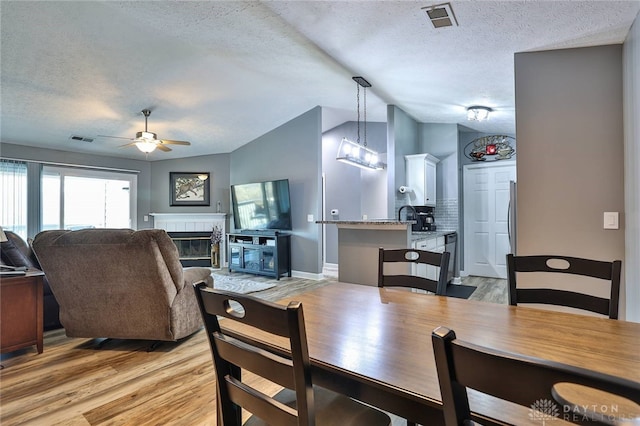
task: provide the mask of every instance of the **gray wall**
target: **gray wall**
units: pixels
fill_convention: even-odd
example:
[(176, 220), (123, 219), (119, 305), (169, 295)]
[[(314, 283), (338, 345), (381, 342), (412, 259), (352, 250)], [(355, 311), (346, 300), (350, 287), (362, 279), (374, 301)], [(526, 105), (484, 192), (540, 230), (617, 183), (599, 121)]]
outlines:
[[(229, 193), (230, 183), (230, 154), (209, 155), (151, 162), (151, 197), (150, 210), (145, 214), (152, 213), (215, 213), (217, 208), (217, 202), (221, 201), (221, 212), (230, 213), (230, 197)], [(169, 172), (185, 172), (189, 173), (206, 172), (210, 173), (208, 184), (210, 188), (210, 206), (170, 206)], [(230, 229), (227, 221), (227, 230)]]
[(623, 88), (625, 137), (625, 158), (624, 162), (625, 176), (625, 212), (624, 216), (625, 236), (625, 257), (627, 261), (623, 266), (626, 279), (625, 293), (626, 297), (626, 319), (631, 321), (640, 322), (640, 260), (640, 97), (640, 19), (637, 16), (623, 47)]
[[(624, 227), (618, 230), (603, 230), (603, 211), (620, 212), (624, 218), (624, 161), (622, 97), (622, 45), (515, 54), (516, 130), (518, 145), (517, 176), (518, 183), (517, 216), (518, 254), (549, 253), (607, 260), (624, 259), (625, 250)], [(603, 295), (607, 295), (593, 285), (590, 291)], [(572, 285), (563, 277), (562, 284)], [(620, 307), (624, 310), (624, 300)]]
[(406, 194), (400, 194), (398, 190), (399, 186), (405, 185), (406, 176), (405, 169), (405, 155), (420, 153), (419, 138), (419, 123), (402, 110), (394, 105), (388, 105), (387, 109), (388, 127), (387, 131), (388, 181), (388, 191), (387, 195), (388, 199), (388, 213), (389, 217), (395, 217), (400, 206), (408, 203)]
[(103, 156), (56, 150), (2, 143), (0, 147), (0, 153), (2, 157), (36, 162), (55, 163), (67, 165), (86, 166), (132, 170), (138, 171), (137, 188), (137, 228), (140, 229), (152, 227), (151, 222), (144, 222), (142, 217), (150, 212), (151, 198), (151, 162), (127, 159), (117, 157)]
[(458, 200), (458, 194), (458, 125), (454, 124), (440, 124), (422, 123), (419, 127), (420, 134), (419, 149), (421, 153), (428, 153), (434, 156), (440, 160), (437, 166), (437, 200)]
[[(292, 269), (299, 272), (319, 275), (322, 271), (320, 227), (314, 221), (321, 217), (321, 130), (322, 115), (320, 107), (316, 107), (232, 152), (230, 156), (230, 184), (248, 183), (276, 179), (289, 178), (292, 215)], [(307, 222), (307, 215), (313, 215), (313, 222)]]
[[(322, 138), (322, 170), (325, 180), (325, 196), (324, 217), (328, 220), (360, 220), (363, 214), (367, 214), (369, 218), (380, 217), (386, 217), (387, 208), (386, 201), (386, 193), (387, 171), (365, 170), (337, 161), (336, 156), (340, 143), (343, 137), (357, 142), (357, 122), (347, 122), (323, 133)], [(367, 146), (383, 154), (386, 149), (387, 123), (367, 123)], [(325, 263), (338, 264), (338, 233), (336, 225), (325, 225), (326, 237), (326, 254)], [(339, 209), (339, 215), (333, 216), (329, 213), (333, 209)], [(361, 144), (363, 141), (363, 132), (361, 123)]]

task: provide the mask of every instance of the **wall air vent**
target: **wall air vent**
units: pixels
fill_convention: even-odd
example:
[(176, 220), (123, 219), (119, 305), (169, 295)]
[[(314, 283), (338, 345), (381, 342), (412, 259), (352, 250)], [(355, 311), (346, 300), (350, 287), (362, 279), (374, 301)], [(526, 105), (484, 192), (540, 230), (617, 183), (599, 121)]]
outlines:
[(458, 26), (458, 23), (450, 3), (445, 3), (424, 7), (422, 8), (426, 13), (435, 28), (447, 27), (452, 25)]
[(90, 143), (94, 141), (94, 138), (85, 137), (74, 135), (73, 135), (69, 137), (71, 140), (78, 141), (86, 142)]

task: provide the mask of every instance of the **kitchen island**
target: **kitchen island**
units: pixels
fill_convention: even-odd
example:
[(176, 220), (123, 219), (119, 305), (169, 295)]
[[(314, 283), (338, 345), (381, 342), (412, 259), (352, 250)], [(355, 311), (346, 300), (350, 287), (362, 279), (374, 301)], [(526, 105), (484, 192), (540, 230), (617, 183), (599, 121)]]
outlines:
[(338, 228), (338, 281), (368, 285), (377, 285), (378, 275), (378, 251), (381, 246), (387, 249), (411, 247), (412, 237), (411, 226), (415, 221), (386, 220), (360, 220), (356, 221), (338, 220), (317, 221), (318, 224), (335, 224)]

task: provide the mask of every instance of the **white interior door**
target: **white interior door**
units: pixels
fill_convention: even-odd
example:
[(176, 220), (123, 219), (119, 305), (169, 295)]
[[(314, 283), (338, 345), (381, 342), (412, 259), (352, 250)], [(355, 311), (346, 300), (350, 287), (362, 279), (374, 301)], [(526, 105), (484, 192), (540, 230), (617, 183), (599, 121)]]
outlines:
[(510, 250), (508, 230), (508, 214), (510, 191), (509, 182), (516, 179), (516, 169), (515, 162), (508, 162), (496, 161), (496, 163), (464, 165), (464, 270), (469, 275), (500, 278), (506, 278), (506, 255)]

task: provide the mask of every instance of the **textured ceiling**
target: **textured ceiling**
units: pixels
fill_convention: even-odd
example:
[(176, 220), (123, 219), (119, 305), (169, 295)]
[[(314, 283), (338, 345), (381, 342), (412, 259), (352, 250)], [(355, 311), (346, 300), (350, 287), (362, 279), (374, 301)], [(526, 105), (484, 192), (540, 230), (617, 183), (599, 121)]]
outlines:
[[(191, 141), (192, 147), (175, 146), (170, 154), (156, 151), (148, 156), (148, 161), (229, 152), (318, 105), (322, 106), (325, 130), (348, 120), (356, 120), (356, 85), (350, 77), (361, 74), (373, 85), (367, 92), (367, 120), (386, 121), (386, 104), (395, 104), (422, 123), (459, 123), (479, 132), (515, 133), (513, 55), (518, 52), (622, 43), (640, 8), (640, 1), (451, 1), (459, 26), (435, 29), (421, 8), (442, 2), (402, 1), (327, 1), (257, 2), (232, 1), (146, 2), (30, 2), (0, 1), (1, 31), (1, 142), (141, 159), (146, 157), (134, 147), (120, 148), (127, 140), (97, 137), (101, 135), (132, 137), (145, 127), (141, 109), (150, 108), (149, 129), (161, 138)], [(478, 103), (495, 109), (490, 121), (476, 125), (466, 120), (465, 108)], [(92, 143), (70, 140), (72, 134), (95, 139)]]

